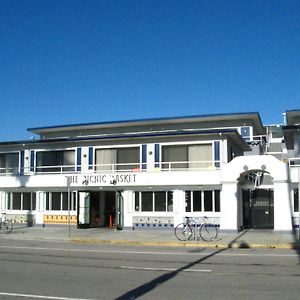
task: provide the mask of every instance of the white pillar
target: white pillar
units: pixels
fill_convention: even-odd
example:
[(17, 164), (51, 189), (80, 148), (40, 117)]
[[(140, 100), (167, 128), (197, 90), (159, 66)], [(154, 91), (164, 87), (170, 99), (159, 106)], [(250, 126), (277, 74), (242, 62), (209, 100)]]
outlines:
[(291, 193), (289, 189), (288, 183), (274, 183), (274, 230), (284, 231), (288, 231), (292, 230), (292, 212)]
[(232, 183), (224, 183), (222, 187), (221, 196), (221, 212), (220, 229), (223, 230), (232, 230), (237, 231), (238, 229), (237, 219), (238, 209), (237, 200), (238, 202), (238, 193), (237, 186), (236, 182)]

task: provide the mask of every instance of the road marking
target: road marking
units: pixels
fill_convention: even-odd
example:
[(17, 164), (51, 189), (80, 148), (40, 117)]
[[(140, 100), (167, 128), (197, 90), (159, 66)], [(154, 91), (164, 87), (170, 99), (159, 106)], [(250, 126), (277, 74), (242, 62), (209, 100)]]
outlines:
[[(213, 254), (217, 256), (233, 256), (235, 257), (240, 256), (244, 257), (248, 256), (257, 257), (298, 257), (298, 254), (285, 254), (263, 253), (231, 253), (217, 252), (221, 250), (217, 250), (208, 252), (195, 252), (191, 253), (173, 252), (146, 251), (138, 251), (116, 250), (111, 250), (89, 249), (76, 249), (54, 248), (38, 247), (16, 246), (2, 246), (1, 244), (0, 248), (17, 249), (21, 249), (33, 251), (34, 250), (39, 251), (37, 250), (44, 251), (53, 251), (76, 252), (83, 252), (104, 253), (127, 254), (137, 254), (160, 255), (166, 255), (171, 256), (169, 255), (188, 256), (207, 256)], [(224, 248), (223, 251), (227, 251)], [(240, 251), (245, 251), (244, 249)], [(227, 249), (228, 251), (231, 249)], [(273, 249), (270, 251), (274, 251)]]
[(10, 293), (0, 292), (0, 295), (5, 296), (15, 297), (19, 297), (35, 299), (45, 299), (62, 300), (95, 300), (97, 299), (83, 298), (78, 298), (60, 297), (50, 296), (38, 295), (26, 294)]
[[(159, 271), (165, 271), (174, 272), (178, 272), (179, 270), (175, 268), (160, 268), (142, 267), (138, 267), (124, 266), (120, 266), (121, 269), (138, 270), (142, 270)], [(198, 269), (182, 269), (184, 270), (180, 270), (180, 272), (212, 272), (212, 270)]]

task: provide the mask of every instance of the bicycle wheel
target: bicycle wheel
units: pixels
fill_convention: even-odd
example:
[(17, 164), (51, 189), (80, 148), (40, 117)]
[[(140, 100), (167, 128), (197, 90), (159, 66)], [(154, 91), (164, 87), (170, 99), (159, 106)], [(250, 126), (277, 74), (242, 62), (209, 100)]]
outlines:
[(6, 233), (11, 233), (13, 228), (13, 225), (11, 221), (10, 221), (7, 220), (3, 222), (2, 226), (2, 230)]
[(175, 236), (176, 236), (178, 240), (182, 241), (186, 241), (188, 240), (192, 237), (193, 233), (192, 229), (191, 228), (188, 224), (184, 223), (179, 223), (175, 228)]
[(202, 224), (200, 228), (200, 232), (199, 233), (202, 240), (209, 242), (213, 241), (217, 236), (218, 235), (218, 231), (216, 226), (215, 225), (207, 224)]

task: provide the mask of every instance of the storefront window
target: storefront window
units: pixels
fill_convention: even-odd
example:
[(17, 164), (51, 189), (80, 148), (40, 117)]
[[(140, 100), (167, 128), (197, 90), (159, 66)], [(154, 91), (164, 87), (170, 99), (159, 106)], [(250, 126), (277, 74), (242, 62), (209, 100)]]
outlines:
[(212, 191), (204, 191), (204, 211), (213, 211), (213, 204)]
[(154, 208), (155, 206), (155, 211), (166, 211), (166, 193), (164, 192), (156, 192), (155, 195), (155, 203)]
[(151, 192), (142, 192), (141, 195), (141, 210), (144, 211), (153, 211), (153, 193)]
[(186, 212), (220, 212), (220, 191), (218, 190), (211, 190), (207, 191), (185, 191)]
[(12, 194), (13, 196), (13, 210), (21, 210), (21, 193), (14, 193)]
[(31, 193), (23, 193), (23, 210), (31, 210)]
[(55, 192), (53, 193), (52, 194), (52, 210), (61, 210), (61, 193)]
[(293, 200), (294, 204), (293, 202), (294, 206), (293, 204), (294, 210), (294, 212), (299, 212), (299, 198), (298, 189), (294, 189), (293, 197), (294, 199), (293, 198), (294, 202)]
[(135, 211), (148, 212), (164, 212), (168, 211), (169, 212), (173, 211), (173, 192), (169, 191), (156, 191), (154, 192), (135, 192), (134, 207)]

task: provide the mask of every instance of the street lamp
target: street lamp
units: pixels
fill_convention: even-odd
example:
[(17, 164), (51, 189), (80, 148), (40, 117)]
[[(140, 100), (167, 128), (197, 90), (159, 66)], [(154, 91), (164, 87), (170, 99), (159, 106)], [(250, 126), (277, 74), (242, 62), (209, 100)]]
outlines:
[(68, 197), (67, 196), (68, 205), (67, 203), (68, 211), (68, 238), (70, 238), (70, 190), (71, 178), (70, 176), (66, 176), (67, 182), (67, 191)]

